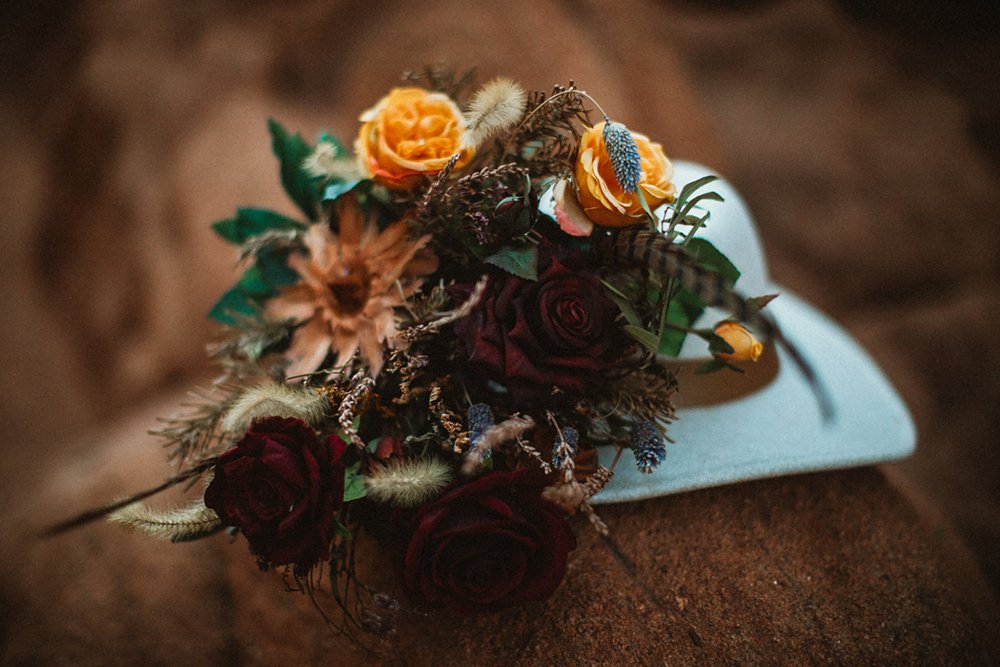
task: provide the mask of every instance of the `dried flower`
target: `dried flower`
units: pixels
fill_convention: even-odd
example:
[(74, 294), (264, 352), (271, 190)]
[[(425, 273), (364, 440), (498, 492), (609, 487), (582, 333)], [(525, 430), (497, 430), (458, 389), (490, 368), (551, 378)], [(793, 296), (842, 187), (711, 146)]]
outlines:
[(151, 537), (172, 542), (181, 542), (200, 538), (213, 533), (221, 528), (221, 521), (214, 511), (206, 507), (203, 501), (199, 499), (190, 505), (166, 510), (154, 510), (140, 502), (125, 506), (108, 515), (108, 521), (130, 530), (141, 532)]
[(641, 163), (638, 148), (635, 140), (624, 124), (607, 120), (604, 125), (603, 134), (605, 145), (613, 172), (618, 183), (626, 194), (636, 192), (641, 175)]
[(311, 155), (309, 155), (303, 163), (303, 169), (310, 175), (329, 179), (350, 180), (360, 178), (361, 174), (358, 168), (357, 162), (352, 154), (343, 152), (337, 145), (330, 141), (320, 141)]
[(372, 501), (408, 508), (422, 504), (441, 492), (449, 483), (453, 476), (450, 466), (440, 460), (432, 458), (420, 458), (418, 459), (394, 459), (387, 463), (374, 465), (365, 479), (367, 495)]
[(648, 420), (642, 420), (633, 425), (630, 432), (631, 445), (638, 469), (642, 474), (649, 474), (659, 466), (665, 458), (666, 454), (665, 444), (661, 432), (653, 422)]
[(713, 356), (729, 361), (751, 361), (756, 362), (761, 357), (763, 350), (763, 344), (745, 327), (737, 322), (725, 321), (716, 327), (714, 333), (721, 338), (732, 348), (733, 352), (716, 351)]
[(266, 417), (284, 417), (300, 419), (311, 425), (316, 425), (324, 417), (328, 403), (327, 399), (321, 394), (311, 389), (280, 384), (272, 381), (252, 387), (241, 394), (222, 420), (222, 428), (231, 433), (244, 433), (255, 419)]
[(493, 135), (511, 128), (519, 122), (524, 113), (526, 94), (522, 87), (507, 77), (498, 77), (484, 85), (474, 96), (465, 117), (467, 129), (466, 134), (466, 143), (475, 148), (480, 146)]
[(396, 309), (421, 286), (419, 278), (436, 270), (437, 260), (426, 247), (428, 236), (413, 240), (408, 236), (406, 223), (400, 220), (380, 232), (373, 221), (364, 221), (353, 199), (346, 197), (339, 211), (339, 234), (334, 234), (325, 223), (313, 224), (303, 238), (309, 255), (292, 254), (288, 263), (301, 275), (301, 281), (287, 288), (267, 304), (269, 313), (301, 323), (286, 354), (292, 361), (286, 375), (292, 376), (315, 371), (331, 350), (337, 354), (336, 366), (345, 365), (359, 349), (374, 376), (381, 369), (384, 358), (384, 344), (397, 330)]

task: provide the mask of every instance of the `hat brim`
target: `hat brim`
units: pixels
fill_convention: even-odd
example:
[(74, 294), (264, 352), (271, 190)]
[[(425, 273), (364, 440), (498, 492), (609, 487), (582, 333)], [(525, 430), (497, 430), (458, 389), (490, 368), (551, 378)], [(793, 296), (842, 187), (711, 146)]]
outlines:
[[(677, 408), (677, 420), (670, 425), (666, 460), (652, 474), (639, 473), (630, 450), (623, 452), (612, 480), (591, 502), (608, 503), (635, 500), (749, 480), (887, 462), (904, 458), (914, 451), (917, 433), (905, 404), (873, 360), (843, 329), (788, 290), (774, 287), (781, 294), (767, 309), (812, 365), (832, 399), (834, 414), (825, 421), (809, 386), (784, 349), (778, 347), (779, 371), (771, 382), (754, 392), (731, 401), (700, 407)], [(615, 457), (615, 447), (599, 447), (599, 460), (606, 464)]]

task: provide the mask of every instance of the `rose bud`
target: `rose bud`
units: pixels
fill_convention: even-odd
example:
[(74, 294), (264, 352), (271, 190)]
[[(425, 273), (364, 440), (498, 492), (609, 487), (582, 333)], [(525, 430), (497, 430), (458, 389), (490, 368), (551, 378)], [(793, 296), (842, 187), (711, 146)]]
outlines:
[(753, 336), (751, 332), (738, 322), (726, 321), (719, 324), (715, 329), (714, 333), (721, 338), (734, 350), (730, 353), (718, 351), (713, 354), (718, 358), (729, 361), (751, 361), (755, 362), (761, 357), (763, 350), (763, 344)]

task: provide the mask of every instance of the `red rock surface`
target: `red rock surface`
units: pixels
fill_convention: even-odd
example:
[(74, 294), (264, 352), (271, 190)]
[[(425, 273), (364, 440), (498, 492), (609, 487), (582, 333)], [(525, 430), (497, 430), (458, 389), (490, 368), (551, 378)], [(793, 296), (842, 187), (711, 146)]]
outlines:
[(338, 2), (66, 3), (51, 1), (3, 8), (0, 89), (0, 199), (6, 203), (0, 255), (7, 283), (0, 295), (3, 407), (0, 661), (9, 664), (366, 664), (367, 657), (328, 637), (306, 599), (284, 592), (276, 576), (258, 573), (243, 544), (218, 538), (168, 549), (99, 525), (46, 543), (30, 539), (40, 526), (82, 507), (159, 480), (168, 470), (144, 430), (181, 399), (170, 387), (201, 376), (203, 346), (213, 330), (202, 315), (232, 279), (230, 249), (211, 237), (207, 224), (245, 203), (285, 208), (262, 121), (270, 115), (309, 136), (324, 128), (349, 138), (357, 114), (397, 80), (399, 71), (437, 60), (478, 64), (482, 79), (502, 72), (540, 89), (573, 78), (627, 124), (660, 140), (671, 155), (713, 164), (742, 190), (759, 222), (775, 276), (844, 323), (884, 366), (913, 409), (922, 436), (917, 456), (897, 466), (754, 483), (603, 509), (623, 558), (584, 528), (567, 582), (549, 603), (492, 617), (408, 616), (388, 664), (997, 663), (996, 607), (989, 584), (1000, 584), (1000, 497), (996, 445), (1000, 365), (994, 333), (1000, 240), (994, 220), (1000, 199), (991, 129), (998, 126), (996, 39), (969, 5), (953, 5), (947, 21), (926, 2), (894, 14), (894, 3), (786, 2), (704, 7), (644, 1), (505, 4)]

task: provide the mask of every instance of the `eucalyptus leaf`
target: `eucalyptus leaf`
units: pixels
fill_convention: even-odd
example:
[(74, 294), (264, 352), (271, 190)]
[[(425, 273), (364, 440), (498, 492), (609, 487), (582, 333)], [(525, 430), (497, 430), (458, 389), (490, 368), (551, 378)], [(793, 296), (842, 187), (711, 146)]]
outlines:
[(330, 184), (324, 189), (322, 199), (325, 202), (330, 202), (335, 200), (341, 196), (354, 190), (364, 179), (354, 179), (352, 180), (336, 182)]
[(484, 261), (500, 268), (518, 277), (530, 280), (537, 280), (537, 260), (538, 248), (534, 245), (517, 247), (505, 246), (492, 255), (486, 257)]

